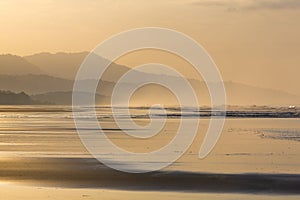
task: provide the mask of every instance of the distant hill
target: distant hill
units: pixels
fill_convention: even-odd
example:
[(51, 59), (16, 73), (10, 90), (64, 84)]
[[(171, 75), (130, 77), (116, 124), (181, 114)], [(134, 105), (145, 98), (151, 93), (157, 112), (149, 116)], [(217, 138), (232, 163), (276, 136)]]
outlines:
[[(53, 54), (49, 53), (42, 53), (36, 54), (29, 56), (24, 57), (27, 61), (37, 66), (48, 74), (52, 76), (68, 79), (74, 80), (76, 76), (78, 70), (80, 66), (83, 62), (85, 58), (90, 52), (80, 52), (78, 53), (57, 53)], [(112, 63), (103, 76), (101, 80), (111, 81), (115, 81), (119, 79), (121, 75), (131, 69), (125, 66)], [(96, 59), (98, 63), (105, 64), (109, 62), (108, 60), (97, 55), (93, 54), (93, 58)]]
[[(31, 98), (37, 101), (42, 102), (49, 102), (53, 104), (64, 105), (71, 105), (72, 103), (72, 91), (68, 91), (66, 92), (52, 92), (34, 95), (31, 96)], [(95, 98), (96, 100), (96, 104), (108, 104), (109, 100), (109, 98), (105, 96), (97, 94), (96, 94)], [(83, 92), (79, 94), (83, 96), (87, 94)]]
[[(0, 105), (43, 105), (47, 104), (66, 105), (71, 105), (72, 103), (72, 91), (62, 92), (54, 92), (46, 93), (35, 95), (29, 95), (24, 92), (16, 93), (9, 91), (1, 91), (0, 89)], [(96, 97), (96, 104), (106, 104), (109, 102), (109, 98), (102, 95), (96, 94), (95, 99)], [(83, 92), (79, 94), (85, 97), (86, 93)]]
[[(35, 75), (31, 74), (27, 75), (0, 75), (0, 90), (11, 90), (9, 91), (19, 92), (23, 91), (31, 95), (36, 94), (55, 92), (63, 92), (72, 91), (74, 81), (56, 77), (45, 75)], [(113, 82), (104, 81), (100, 81), (99, 84), (101, 87), (98, 92), (99, 93), (106, 96), (110, 94), (114, 86)], [(85, 84), (89, 84), (92, 80), (84, 80)]]
[(40, 102), (38, 101), (33, 100), (30, 96), (23, 92), (19, 93), (15, 93), (8, 91), (0, 91), (0, 105), (25, 105), (40, 104)]
[(8, 54), (4, 55), (0, 55), (0, 72), (1, 74), (14, 75), (36, 74), (44, 74), (44, 71), (39, 68), (35, 65), (29, 62), (25, 59), (19, 56)]
[[(264, 88), (256, 87), (234, 82), (223, 82), (226, 90), (227, 101), (227, 105), (300, 105), (300, 97), (283, 91)], [(136, 93), (132, 101), (133, 104), (142, 106), (147, 103), (152, 104), (156, 104), (160, 102), (169, 104), (173, 105), (178, 103), (175, 96), (171, 94), (166, 94), (168, 93), (165, 88), (152, 85), (145, 87), (144, 93), (140, 88), (141, 91)], [(210, 105), (210, 96), (205, 82), (203, 82), (192, 80), (191, 84), (194, 89), (199, 100), (199, 105)], [(182, 92), (186, 89), (182, 86), (178, 85), (178, 86)], [(123, 89), (124, 93), (126, 93), (126, 89)], [(126, 86), (123, 87), (126, 88)]]
[[(89, 53), (90, 52), (68, 53), (64, 53), (56, 53), (55, 54), (49, 53), (41, 53), (23, 57), (27, 60), (27, 61), (37, 66), (41, 69), (45, 71), (48, 75), (61, 78), (70, 80), (74, 80), (79, 69), (84, 60)], [(176, 77), (164, 75), (153, 74), (141, 72), (136, 70), (132, 70), (132, 68), (114, 63), (111, 64), (104, 73), (101, 78), (102, 81), (114, 82), (118, 81), (123, 74), (131, 70), (132, 75), (137, 77), (141, 77), (145, 80), (150, 80), (154, 81), (160, 79), (168, 79), (177, 83), (178, 79)], [(93, 62), (98, 64), (100, 68), (100, 66), (104, 66), (110, 63), (110, 61), (106, 59), (95, 54), (90, 54), (89, 60), (93, 60)]]
[(229, 105), (285, 105), (300, 105), (300, 97), (296, 95), (285, 92), (284, 91), (271, 89), (252, 86), (247, 85), (245, 84), (233, 82), (226, 82), (225, 85), (227, 93), (227, 97)]
[(49, 53), (41, 53), (23, 57), (27, 60), (27, 61), (37, 66), (41, 69), (45, 71), (48, 75), (54, 76), (67, 79), (74, 79), (78, 69), (86, 56), (88, 55), (88, 52), (80, 52), (78, 53), (57, 53), (53, 54)]
[(15, 92), (19, 92), (23, 91), (30, 94), (39, 93), (49, 92), (54, 91), (68, 91), (72, 90), (73, 85), (73, 81), (54, 77), (46, 75), (36, 75), (31, 74), (27, 75), (0, 75), (0, 90), (10, 90)]

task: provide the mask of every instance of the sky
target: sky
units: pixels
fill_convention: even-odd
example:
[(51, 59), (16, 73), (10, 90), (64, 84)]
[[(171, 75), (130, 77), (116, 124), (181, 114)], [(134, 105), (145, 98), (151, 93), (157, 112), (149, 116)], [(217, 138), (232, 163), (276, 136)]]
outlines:
[[(277, 89), (300, 95), (299, 87), (300, 83), (300, 0), (167, 0), (163, 1), (159, 0), (81, 0), (0, 0), (0, 54), (10, 53), (23, 56), (41, 52), (69, 52), (90, 51), (102, 41), (112, 35), (129, 29), (152, 26), (171, 28), (189, 35), (202, 45), (210, 54), (219, 68), (224, 80), (238, 82), (256, 86)], [(123, 59), (121, 64), (133, 65), (143, 58), (142, 56), (131, 56), (131, 58)], [(193, 70), (186, 69), (187, 76), (194, 77)]]

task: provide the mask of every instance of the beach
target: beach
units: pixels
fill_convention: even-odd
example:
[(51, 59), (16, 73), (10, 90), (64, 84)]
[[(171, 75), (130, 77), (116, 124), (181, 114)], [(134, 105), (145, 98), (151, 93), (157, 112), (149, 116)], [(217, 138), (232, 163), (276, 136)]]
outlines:
[[(298, 118), (264, 118), (250, 117), (227, 118), (221, 137), (214, 149), (205, 159), (199, 159), (198, 152), (209, 123), (209, 119), (204, 117), (200, 122), (198, 134), (193, 143), (180, 159), (168, 167), (155, 172), (136, 174), (120, 172), (107, 167), (92, 157), (80, 140), (75, 128), (70, 107), (62, 106), (22, 106), (17, 108), (7, 107), (1, 107), (0, 148), (0, 182), (2, 199), (30, 199), (119, 199), (120, 195), (125, 199), (148, 198), (179, 199), (183, 198), (190, 199), (241, 199), (294, 199), (299, 198), (300, 178), (300, 156), (299, 135), (300, 127)], [(117, 128), (107, 109), (100, 107), (98, 119), (109, 138), (117, 145), (129, 151), (136, 152), (150, 152), (163, 146), (174, 137), (174, 133), (178, 126), (179, 119), (175, 117), (169, 117), (164, 128), (149, 141), (132, 139)], [(144, 115), (145, 109), (134, 110), (136, 123), (147, 124), (149, 119)], [(190, 120), (192, 115), (188, 114), (184, 120)]]

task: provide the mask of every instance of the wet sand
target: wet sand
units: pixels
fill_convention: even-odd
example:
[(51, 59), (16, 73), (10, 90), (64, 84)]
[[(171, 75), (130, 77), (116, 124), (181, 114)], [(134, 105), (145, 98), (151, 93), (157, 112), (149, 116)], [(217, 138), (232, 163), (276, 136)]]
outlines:
[(21, 158), (17, 159), (6, 159), (1, 161), (1, 169), (0, 173), (1, 179), (5, 182), (12, 182), (30, 185), (48, 186), (70, 188), (101, 188), (126, 190), (149, 191), (177, 191), (229, 193), (251, 193), (274, 194), (300, 194), (300, 175), (294, 174), (232, 174), (210, 173), (198, 173), (174, 171), (160, 171), (143, 174), (133, 174), (116, 171), (106, 167), (94, 159), (68, 158)]

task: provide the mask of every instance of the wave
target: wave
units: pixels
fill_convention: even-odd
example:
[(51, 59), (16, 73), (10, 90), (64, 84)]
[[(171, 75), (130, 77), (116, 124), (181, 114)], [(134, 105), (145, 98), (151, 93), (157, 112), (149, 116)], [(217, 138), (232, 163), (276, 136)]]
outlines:
[[(187, 107), (181, 108), (177, 107), (155, 108), (151, 108), (151, 114), (149, 111), (149, 107), (129, 107), (130, 115), (125, 111), (129, 108), (123, 107), (115, 107), (113, 113), (111, 107), (95, 107), (97, 119), (111, 119), (115, 116), (126, 119), (127, 118), (139, 119), (158, 118), (196, 118), (203, 117), (205, 118), (216, 117), (239, 118), (300, 118), (300, 109), (296, 107), (270, 107), (263, 106), (259, 107), (228, 107), (226, 112), (222, 111), (214, 110), (208, 107), (195, 108)], [(56, 118), (73, 119), (72, 106), (16, 106), (12, 107), (4, 106), (0, 106), (0, 118)], [(82, 107), (80, 108), (76, 108), (76, 117), (83, 119), (90, 119), (94, 118), (94, 113), (90, 112), (91, 107)], [(164, 108), (165, 113), (161, 112)]]

